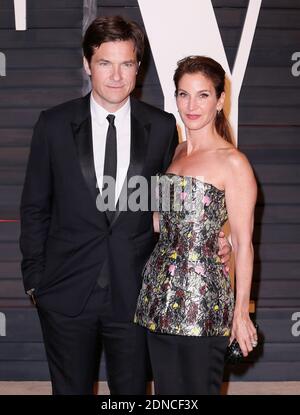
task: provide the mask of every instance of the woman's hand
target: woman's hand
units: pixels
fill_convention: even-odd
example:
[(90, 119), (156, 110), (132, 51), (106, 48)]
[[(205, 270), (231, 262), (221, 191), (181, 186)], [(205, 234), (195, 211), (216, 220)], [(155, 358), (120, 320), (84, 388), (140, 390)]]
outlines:
[(222, 231), (221, 230), (218, 236), (218, 242), (219, 250), (218, 255), (220, 256), (221, 260), (224, 265), (226, 272), (229, 272), (230, 268), (229, 266), (231, 255), (232, 247), (225, 235), (226, 234)]
[(160, 223), (159, 218), (160, 220), (159, 213), (160, 212), (154, 212), (153, 215), (153, 226), (154, 232), (159, 233), (160, 231)]
[(230, 344), (235, 339), (237, 340), (242, 351), (244, 358), (253, 350), (253, 348), (257, 346), (258, 338), (257, 331), (250, 318), (248, 313), (244, 315), (239, 314), (235, 314), (233, 320), (233, 324), (230, 339)]

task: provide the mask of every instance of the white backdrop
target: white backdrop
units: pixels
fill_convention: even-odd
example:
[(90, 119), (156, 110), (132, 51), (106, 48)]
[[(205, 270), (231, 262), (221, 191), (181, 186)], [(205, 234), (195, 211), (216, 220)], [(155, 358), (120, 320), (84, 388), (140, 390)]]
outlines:
[(228, 96), (226, 102), (225, 112), (229, 118), (236, 141), (238, 134), (238, 101), (254, 35), (262, 0), (250, 0), (235, 62), (232, 74), (230, 71), (221, 36), (211, 0), (183, 0), (138, 0), (139, 5), (145, 26), (164, 96), (165, 110), (174, 113), (184, 135), (181, 121), (177, 112), (174, 96), (173, 74), (178, 60), (188, 55), (206, 55), (218, 61), (223, 67), (227, 75), (226, 87)]

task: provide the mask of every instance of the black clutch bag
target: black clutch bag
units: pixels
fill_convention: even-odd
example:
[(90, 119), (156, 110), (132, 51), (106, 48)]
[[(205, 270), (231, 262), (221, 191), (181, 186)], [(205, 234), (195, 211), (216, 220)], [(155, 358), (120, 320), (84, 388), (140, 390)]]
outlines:
[[(225, 355), (225, 363), (232, 364), (240, 363), (244, 358), (242, 351), (237, 340), (235, 338), (230, 345), (227, 348)], [(254, 325), (257, 330), (258, 328), (258, 326), (255, 322)]]

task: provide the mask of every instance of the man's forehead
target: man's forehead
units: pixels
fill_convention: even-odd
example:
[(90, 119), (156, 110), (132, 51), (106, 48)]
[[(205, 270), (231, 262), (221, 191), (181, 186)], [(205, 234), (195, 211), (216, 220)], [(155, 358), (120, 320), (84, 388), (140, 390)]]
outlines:
[(120, 41), (106, 42), (103, 43), (99, 46), (94, 48), (95, 52), (93, 53), (99, 55), (97, 56), (104, 55), (121, 56), (125, 56), (130, 55), (136, 57), (136, 49), (134, 43), (130, 40), (125, 41), (121, 40)]

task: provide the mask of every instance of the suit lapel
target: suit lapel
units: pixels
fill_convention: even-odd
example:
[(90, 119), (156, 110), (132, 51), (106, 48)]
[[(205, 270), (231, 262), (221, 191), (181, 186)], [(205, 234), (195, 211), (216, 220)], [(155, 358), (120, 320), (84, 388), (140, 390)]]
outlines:
[(131, 99), (131, 134), (130, 157), (130, 162), (128, 170), (119, 198), (117, 205), (117, 209), (111, 225), (112, 227), (122, 212), (126, 211), (128, 199), (134, 190), (135, 189), (128, 188), (128, 182), (132, 177), (142, 175), (144, 167), (145, 158), (147, 153), (148, 140), (151, 126), (145, 116), (140, 110), (138, 101)]
[(82, 105), (77, 108), (77, 112), (74, 121), (71, 123), (73, 132), (74, 141), (76, 148), (81, 171), (85, 182), (88, 188), (96, 209), (96, 200), (99, 194), (101, 198), (97, 184), (97, 181), (94, 164), (92, 133), (92, 129), (90, 109), (90, 94), (89, 94), (83, 98)]

